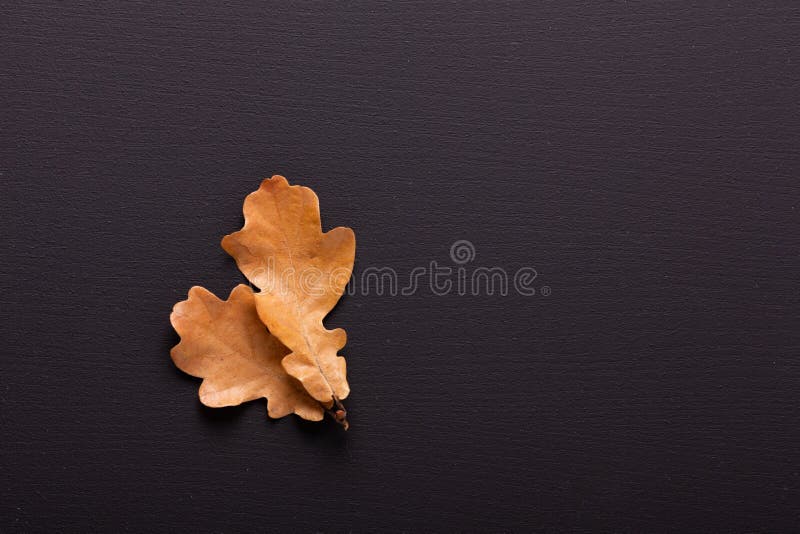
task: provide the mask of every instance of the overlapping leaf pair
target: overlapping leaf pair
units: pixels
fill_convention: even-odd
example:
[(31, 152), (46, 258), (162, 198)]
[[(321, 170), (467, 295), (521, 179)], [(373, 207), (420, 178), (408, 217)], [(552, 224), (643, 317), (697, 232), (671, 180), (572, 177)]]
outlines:
[(262, 397), (267, 399), (269, 416), (276, 418), (294, 413), (305, 419), (317, 421), (322, 419), (326, 410), (347, 429), (346, 413), (340, 401), (349, 395), (345, 359), (337, 354), (346, 342), (345, 330), (326, 330), (322, 321), (338, 301), (352, 272), (355, 250), (355, 237), (351, 228), (341, 227), (322, 233), (318, 199), (310, 188), (289, 185), (283, 176), (274, 176), (263, 181), (259, 189), (246, 197), (244, 204), (245, 225), (241, 230), (223, 238), (221, 247), (235, 259), (240, 270), (260, 292), (254, 293), (246, 284), (235, 287), (226, 302), (200, 286), (191, 287), (188, 299), (175, 305), (170, 318), (182, 341), (171, 350), (172, 361), (184, 372), (204, 379), (199, 391), (201, 403), (211, 407), (231, 406)]

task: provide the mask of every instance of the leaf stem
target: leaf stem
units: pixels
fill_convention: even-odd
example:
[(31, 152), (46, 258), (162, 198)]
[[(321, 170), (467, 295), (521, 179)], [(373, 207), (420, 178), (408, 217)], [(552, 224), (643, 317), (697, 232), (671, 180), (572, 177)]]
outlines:
[(349, 424), (346, 418), (347, 412), (344, 406), (340, 400), (334, 395), (332, 398), (334, 402), (334, 409), (329, 408), (325, 408), (326, 412), (339, 424), (343, 426), (344, 430), (348, 430)]

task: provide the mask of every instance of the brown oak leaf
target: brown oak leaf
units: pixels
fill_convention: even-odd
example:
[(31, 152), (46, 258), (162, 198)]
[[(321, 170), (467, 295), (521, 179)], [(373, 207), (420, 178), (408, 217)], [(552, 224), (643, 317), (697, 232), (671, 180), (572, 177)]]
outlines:
[(268, 328), (291, 352), (283, 358), (282, 364), (287, 373), (300, 381), (308, 393), (327, 408), (336, 405), (335, 418), (344, 424), (344, 409), (339, 401), (349, 395), (345, 359), (337, 354), (346, 342), (346, 332), (341, 329), (327, 330), (322, 320), (333, 308), (343, 293), (352, 271), (355, 252), (355, 237), (351, 228), (339, 227), (322, 233), (318, 199), (313, 190), (299, 186), (290, 186), (283, 176), (274, 176), (263, 181), (259, 189), (247, 196), (244, 205), (245, 224), (242, 230), (223, 237), (222, 247), (235, 259), (240, 270), (261, 291), (254, 296), (258, 315)]
[(206, 289), (196, 286), (190, 289), (188, 299), (175, 304), (170, 318), (172, 325), (181, 337), (180, 343), (171, 349), (171, 357), (177, 367), (189, 374), (204, 379), (199, 391), (200, 402), (210, 407), (232, 406), (262, 397), (268, 398), (268, 414), (275, 419), (293, 413), (305, 419), (317, 421), (323, 418), (324, 408), (308, 395), (300, 383), (286, 373), (280, 361), (290, 352), (278, 339), (269, 332), (260, 319), (256, 310), (254, 293), (248, 286), (238, 285), (231, 293), (227, 301), (222, 301)]

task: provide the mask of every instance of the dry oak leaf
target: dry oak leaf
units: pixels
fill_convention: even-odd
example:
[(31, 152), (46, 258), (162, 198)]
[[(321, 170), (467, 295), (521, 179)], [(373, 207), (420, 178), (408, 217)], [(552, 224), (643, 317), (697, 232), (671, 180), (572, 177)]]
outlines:
[(243, 229), (223, 238), (222, 247), (235, 259), (240, 270), (261, 291), (255, 295), (256, 307), (260, 318), (272, 334), (292, 351), (281, 362), (288, 374), (298, 379), (310, 395), (329, 409), (334, 403), (338, 409), (335, 413), (337, 420), (343, 418), (344, 410), (339, 401), (349, 395), (345, 359), (337, 353), (347, 343), (344, 329), (326, 330), (322, 321), (339, 300), (352, 273), (355, 251), (355, 237), (351, 228), (337, 227), (323, 234), (321, 227), (318, 198), (310, 188), (289, 185), (283, 176), (274, 176), (263, 181), (259, 189), (247, 196), (243, 207), (245, 222)]
[(324, 414), (323, 407), (306, 393), (303, 387), (282, 368), (281, 360), (290, 351), (269, 332), (256, 313), (253, 291), (247, 286), (238, 284), (231, 293), (227, 301), (222, 301), (206, 289), (196, 286), (191, 288), (188, 299), (175, 304), (170, 318), (172, 325), (181, 337), (180, 343), (171, 349), (171, 357), (176, 366), (186, 373), (204, 379), (199, 390), (199, 396), (202, 403), (210, 407), (232, 406), (262, 397), (266, 397), (269, 417), (278, 418), (293, 413), (307, 420), (320, 421)]

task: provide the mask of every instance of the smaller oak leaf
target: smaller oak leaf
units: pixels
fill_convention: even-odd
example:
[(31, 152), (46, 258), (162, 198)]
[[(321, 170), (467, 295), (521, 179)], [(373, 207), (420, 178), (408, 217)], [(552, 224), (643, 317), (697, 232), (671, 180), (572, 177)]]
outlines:
[(268, 399), (268, 415), (277, 418), (293, 413), (307, 420), (320, 421), (324, 414), (323, 407), (305, 392), (302, 386), (282, 368), (281, 361), (290, 352), (278, 339), (271, 334), (260, 320), (256, 309), (253, 291), (248, 286), (238, 285), (231, 293), (227, 301), (223, 301), (204, 288), (197, 286), (190, 289), (188, 299), (176, 304), (170, 317), (171, 323), (181, 337), (180, 343), (171, 349), (171, 357), (176, 366), (188, 374), (204, 379), (199, 391), (200, 402), (210, 407), (232, 406), (262, 397)]

